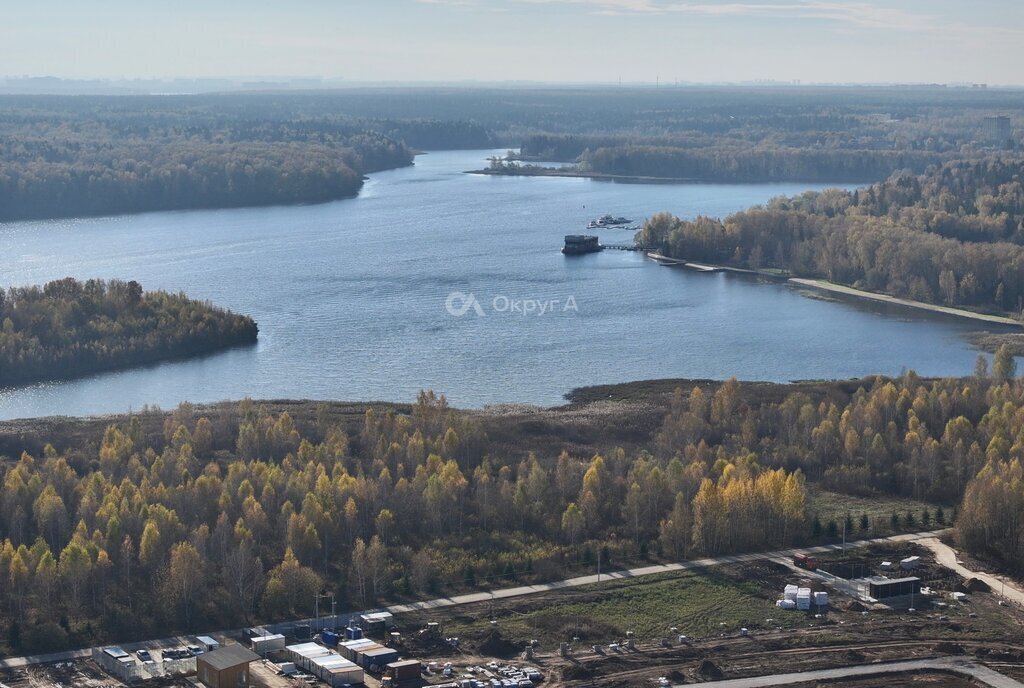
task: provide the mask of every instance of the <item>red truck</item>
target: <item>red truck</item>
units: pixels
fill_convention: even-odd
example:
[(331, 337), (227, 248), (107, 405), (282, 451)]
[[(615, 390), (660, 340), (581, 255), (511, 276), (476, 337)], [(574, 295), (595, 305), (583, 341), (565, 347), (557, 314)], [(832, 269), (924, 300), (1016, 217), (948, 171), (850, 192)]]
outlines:
[(798, 553), (793, 555), (793, 563), (797, 566), (812, 571), (818, 569), (818, 563), (816, 558), (810, 555)]

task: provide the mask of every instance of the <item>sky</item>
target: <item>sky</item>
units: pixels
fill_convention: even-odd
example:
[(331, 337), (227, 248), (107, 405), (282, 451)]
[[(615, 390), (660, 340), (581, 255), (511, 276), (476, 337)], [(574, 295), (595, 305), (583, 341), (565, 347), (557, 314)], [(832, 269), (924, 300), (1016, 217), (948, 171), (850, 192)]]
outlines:
[(64, 78), (309, 77), (358, 82), (538, 81), (543, 82), (726, 82), (762, 80), (840, 83), (953, 83), (1024, 84), (1024, 0), (695, 0), (160, 0), (0, 0), (0, 77), (55, 76)]

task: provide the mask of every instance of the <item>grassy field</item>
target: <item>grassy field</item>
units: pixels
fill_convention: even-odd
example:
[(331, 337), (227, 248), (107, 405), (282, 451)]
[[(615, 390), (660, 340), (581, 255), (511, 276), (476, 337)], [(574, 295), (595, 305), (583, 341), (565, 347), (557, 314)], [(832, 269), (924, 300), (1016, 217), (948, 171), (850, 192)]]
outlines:
[[(885, 521), (887, 533), (889, 529), (889, 521), (893, 512), (897, 513), (902, 521), (909, 510), (914, 514), (916, 526), (908, 528), (901, 526), (900, 531), (910, 530), (915, 531), (931, 528), (939, 529), (943, 526), (935, 521), (936, 510), (940, 505), (906, 498), (879, 495), (868, 497), (862, 497), (832, 492), (813, 485), (809, 487), (809, 500), (808, 511), (812, 516), (816, 514), (824, 524), (833, 519), (841, 527), (847, 513), (853, 515), (855, 527), (852, 537), (885, 535), (876, 531), (876, 521), (881, 520)], [(871, 522), (871, 530), (867, 533), (861, 534), (859, 520), (862, 513), (867, 514)], [(941, 505), (944, 510), (946, 525), (950, 524), (953, 508), (948, 505)], [(925, 508), (931, 513), (932, 523), (926, 527), (922, 522), (922, 515)]]
[[(633, 631), (638, 639), (649, 640), (669, 636), (671, 626), (693, 638), (716, 636), (722, 633), (736, 633), (739, 628), (793, 627), (806, 623), (806, 614), (782, 614), (775, 606), (776, 592), (752, 579), (732, 580), (725, 569), (709, 569), (703, 571), (656, 575), (630, 580), (621, 580), (525, 598), (513, 604), (475, 606), (441, 615), (445, 634), (468, 639), (485, 637), (491, 630), (497, 630), (501, 636), (516, 645), (535, 638), (548, 647), (577, 637), (586, 642), (609, 642), (625, 639), (627, 631)], [(409, 619), (414, 627), (431, 619), (429, 614)]]
[[(718, 643), (721, 636), (736, 638), (741, 627), (749, 628), (762, 650), (831, 647), (900, 641), (1002, 642), (1019, 636), (1024, 618), (1016, 607), (1000, 607), (996, 596), (984, 593), (972, 594), (966, 603), (950, 603), (948, 593), (960, 579), (933, 575), (942, 572), (925, 551), (908, 542), (859, 548), (822, 556), (831, 564), (862, 561), (872, 563), (920, 552), (924, 561), (919, 571), (940, 594), (935, 599), (947, 606), (915, 613), (874, 611), (868, 615), (846, 608), (847, 599), (833, 592), (833, 605), (823, 620), (808, 612), (783, 611), (774, 606), (786, 583), (809, 584), (816, 591), (823, 586), (780, 564), (767, 561), (721, 566), (702, 570), (615, 580), (580, 588), (562, 589), (520, 598), (400, 615), (397, 620), (405, 638), (414, 639), (427, 622), (440, 622), (444, 637), (460, 637), (460, 652), (473, 656), (513, 657), (533, 639), (546, 653), (578, 637), (577, 649), (589, 653), (589, 646), (624, 641), (631, 630), (639, 643), (649, 645), (677, 633), (687, 634), (694, 642)], [(416, 655), (452, 654), (444, 645), (417, 647), (410, 644), (406, 649)]]

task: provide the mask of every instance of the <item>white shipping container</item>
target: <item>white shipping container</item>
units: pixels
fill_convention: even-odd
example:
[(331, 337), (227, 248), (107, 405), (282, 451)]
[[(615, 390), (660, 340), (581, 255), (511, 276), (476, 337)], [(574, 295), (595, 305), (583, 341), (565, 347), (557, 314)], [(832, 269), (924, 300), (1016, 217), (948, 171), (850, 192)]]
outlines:
[(824, 591), (814, 592), (814, 603), (819, 606), (828, 606), (828, 593)]
[(250, 639), (252, 650), (258, 654), (264, 655), (272, 651), (284, 649), (286, 644), (286, 639), (284, 635), (279, 634), (271, 635), (257, 636)]

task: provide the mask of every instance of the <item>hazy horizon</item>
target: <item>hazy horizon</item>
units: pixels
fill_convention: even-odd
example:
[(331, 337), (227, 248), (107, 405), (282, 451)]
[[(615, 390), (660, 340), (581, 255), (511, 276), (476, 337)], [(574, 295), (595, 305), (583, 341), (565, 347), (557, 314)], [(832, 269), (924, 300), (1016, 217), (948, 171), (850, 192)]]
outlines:
[(831, 0), (750, 0), (739, 2), (648, 0), (357, 0), (341, 3), (324, 0), (297, 0), (285, 8), (269, 3), (245, 3), (229, 0), (214, 5), (184, 0), (171, 7), (145, 7), (122, 0), (100, 0), (88, 4), (59, 1), (7, 7), (0, 37), (4, 78), (47, 77), (102, 80), (309, 79), (350, 84), (526, 83), (551, 84), (677, 83), (710, 84), (770, 81), (824, 84), (969, 83), (1009, 86), (1022, 82), (1016, 66), (1024, 62), (1024, 4), (1001, 0), (981, 0), (966, 7), (952, 0), (914, 0), (842, 2)]

